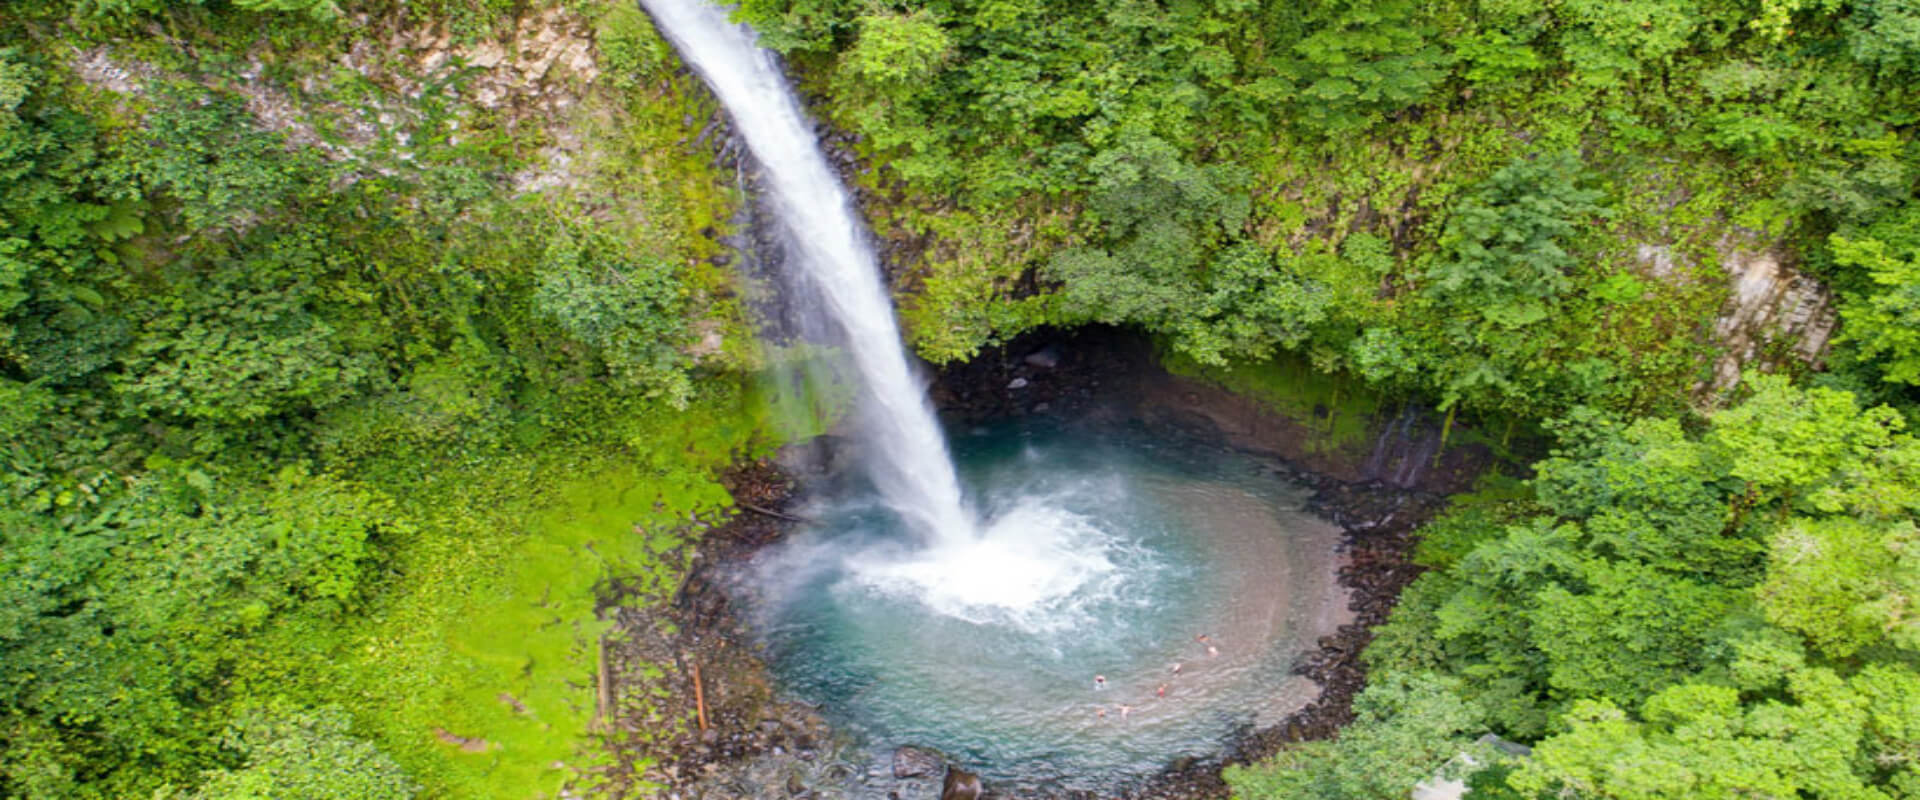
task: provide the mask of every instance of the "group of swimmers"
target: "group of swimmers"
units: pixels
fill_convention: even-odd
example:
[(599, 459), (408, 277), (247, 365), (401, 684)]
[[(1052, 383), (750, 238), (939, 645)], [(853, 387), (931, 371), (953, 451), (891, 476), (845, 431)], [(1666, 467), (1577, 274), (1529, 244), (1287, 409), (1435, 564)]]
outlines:
[[(1209, 635), (1203, 633), (1195, 636), (1195, 641), (1203, 645), (1208, 658), (1218, 657), (1219, 651)], [(1116, 704), (1119, 718), (1125, 721), (1134, 709), (1134, 706), (1126, 704)], [(1107, 688), (1107, 678), (1102, 674), (1096, 674), (1093, 678), (1094, 690), (1103, 690)], [(1155, 692), (1156, 698), (1166, 698), (1170, 687), (1170, 682), (1162, 682), (1157, 687)], [(1179, 676), (1182, 672), (1185, 664), (1177, 662), (1170, 667), (1170, 676)], [(1096, 706), (1095, 713), (1098, 718), (1105, 719), (1108, 715), (1108, 708), (1104, 705)]]

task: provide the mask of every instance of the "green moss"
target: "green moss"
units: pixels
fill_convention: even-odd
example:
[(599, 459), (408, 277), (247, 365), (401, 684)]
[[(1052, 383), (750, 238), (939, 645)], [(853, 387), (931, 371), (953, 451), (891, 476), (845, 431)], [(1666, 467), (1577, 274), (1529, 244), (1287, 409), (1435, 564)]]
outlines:
[(633, 594), (624, 601), (643, 605), (662, 601), (679, 585), (691, 543), (701, 529), (731, 513), (732, 500), (716, 479), (717, 470), (739, 457), (757, 455), (769, 444), (767, 406), (757, 393), (708, 391), (701, 402), (683, 413), (657, 408), (653, 419), (628, 431), (640, 452), (584, 444), (511, 455), (432, 476), (403, 494), (421, 517), (420, 533), (397, 550), (392, 587), (354, 639), (343, 646), (336, 665), (310, 673), (316, 695), (355, 710), (365, 731), (429, 788), (429, 796), (509, 798), (556, 797), (563, 782), (596, 756), (586, 735), (594, 716), (599, 643), (611, 624), (596, 613), (613, 578)]

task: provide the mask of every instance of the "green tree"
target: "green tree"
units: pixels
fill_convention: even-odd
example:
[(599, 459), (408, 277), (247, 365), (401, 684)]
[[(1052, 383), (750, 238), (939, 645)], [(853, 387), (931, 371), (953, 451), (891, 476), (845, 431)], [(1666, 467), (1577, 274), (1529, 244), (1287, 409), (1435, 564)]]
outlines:
[(1911, 519), (1890, 523), (1871, 523), (1845, 517), (1815, 520), (1795, 520), (1783, 526), (1774, 536), (1767, 578), (1756, 591), (1769, 621), (1803, 635), (1819, 652), (1836, 659), (1850, 658), (1862, 649), (1886, 640), (1920, 652), (1920, 534)]
[(1395, 675), (1375, 680), (1354, 701), (1355, 717), (1336, 740), (1303, 743), (1280, 753), (1274, 760), (1250, 766), (1229, 766), (1224, 774), (1236, 797), (1242, 800), (1343, 800), (1406, 796), (1416, 784), (1433, 776), (1461, 753), (1485, 754), (1472, 743), (1471, 736), (1480, 730), (1481, 711), (1456, 695), (1458, 683), (1425, 673), (1411, 676)]
[(1901, 696), (1891, 707), (1875, 710), (1874, 701), (1920, 691), (1920, 674), (1899, 667), (1876, 667), (1848, 681), (1826, 668), (1808, 667), (1786, 675), (1786, 697), (1744, 704), (1739, 689), (1697, 683), (1672, 687), (1646, 700), (1637, 723), (1608, 700), (1582, 700), (1568, 716), (1570, 731), (1539, 743), (1530, 759), (1508, 780), (1523, 792), (1570, 792), (1582, 797), (1630, 799), (1751, 797), (1886, 798), (1896, 796), (1877, 785), (1891, 783), (1895, 791), (1920, 785), (1920, 772), (1913, 769), (1913, 725), (1896, 715), (1914, 710), (1913, 701)]
[(926, 8), (912, 13), (868, 14), (859, 19), (859, 34), (854, 44), (843, 56), (843, 68), (848, 70), (862, 83), (879, 85), (892, 90), (923, 85), (935, 75), (952, 53), (953, 43), (937, 19)]
[(686, 291), (671, 263), (628, 253), (611, 239), (562, 233), (549, 244), (532, 301), (539, 312), (577, 340), (599, 350), (610, 373), (623, 384), (684, 408), (693, 390), (687, 374), (688, 359), (680, 349), (687, 344)]
[[(1110, 323), (1134, 323), (1160, 330), (1172, 330), (1205, 301), (1198, 288), (1206, 253), (1245, 222), (1250, 202), (1241, 184), (1245, 172), (1230, 165), (1197, 165), (1185, 160), (1169, 142), (1139, 130), (1125, 134), (1117, 145), (1096, 157), (1092, 164), (1097, 181), (1089, 206), (1104, 225), (1106, 245), (1066, 248), (1047, 265), (1046, 274), (1064, 284), (1060, 293), (1063, 312), (1077, 319)], [(1222, 290), (1232, 282), (1265, 278), (1271, 271), (1271, 262), (1255, 251), (1241, 249), (1223, 259)]]
[(1477, 536), (1453, 528), (1462, 524), (1497, 525), (1483, 515), (1467, 515), (1440, 528), (1451, 565), (1416, 581), (1367, 654), (1375, 670), (1439, 670), (1464, 679), (1463, 695), (1485, 708), (1497, 730), (1522, 739), (1546, 735), (1555, 717), (1583, 700), (1605, 699), (1617, 709), (1634, 709), (1666, 688), (1720, 673), (1762, 616), (1784, 627), (1768, 635), (1809, 642), (1818, 654), (1837, 659), (1912, 645), (1915, 621), (1907, 609), (1917, 585), (1911, 554), (1913, 501), (1920, 479), (1920, 452), (1891, 409), (1861, 410), (1845, 392), (1795, 388), (1779, 377), (1753, 376), (1748, 401), (1712, 416), (1704, 433), (1689, 435), (1674, 420), (1642, 419), (1626, 426), (1593, 419), (1564, 429), (1563, 450), (1535, 467), (1534, 498), (1548, 513)]
[(1850, 52), (1855, 59), (1876, 65), (1890, 72), (1911, 71), (1920, 67), (1920, 4), (1910, 0), (1862, 0), (1852, 4), (1854, 9), (1848, 20)]
[(1298, 58), (1289, 68), (1297, 83), (1298, 100), (1292, 105), (1299, 121), (1322, 133), (1335, 134), (1369, 126), (1388, 114), (1418, 103), (1447, 75), (1452, 58), (1434, 40), (1436, 33), (1422, 18), (1415, 4), (1401, 0), (1346, 0), (1329, 4), (1315, 20), (1314, 31), (1292, 46)]
[(308, 800), (403, 800), (417, 796), (419, 788), (388, 756), (369, 743), (351, 735), (350, 717), (337, 708), (308, 709), (289, 708), (282, 704), (239, 713), (222, 738), (222, 745), (242, 756), (241, 767), (209, 771), (205, 782), (183, 800), (277, 800), (281, 798), (302, 798)]
[(1875, 225), (1851, 234), (1834, 234), (1829, 241), (1835, 263), (1865, 276), (1861, 289), (1843, 293), (1840, 312), (1844, 324), (1841, 340), (1854, 343), (1888, 381), (1920, 386), (1920, 205), (1909, 205)]
[(1441, 250), (1424, 272), (1426, 293), (1453, 308), (1474, 309), (1486, 320), (1510, 329), (1543, 320), (1556, 300), (1574, 285), (1567, 271), (1576, 263), (1564, 245), (1585, 223), (1601, 213), (1599, 191), (1580, 187), (1585, 170), (1575, 154), (1564, 152), (1515, 161), (1501, 168), (1477, 186), (1453, 209), (1439, 242)]

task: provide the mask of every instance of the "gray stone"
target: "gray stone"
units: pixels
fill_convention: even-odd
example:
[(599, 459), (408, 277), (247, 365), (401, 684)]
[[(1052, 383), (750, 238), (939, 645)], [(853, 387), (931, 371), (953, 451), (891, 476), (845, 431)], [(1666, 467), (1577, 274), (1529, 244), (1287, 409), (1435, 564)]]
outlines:
[(1050, 369), (1058, 366), (1061, 360), (1061, 353), (1055, 345), (1050, 344), (1025, 356), (1023, 360), (1026, 364), (1039, 368)]
[(945, 765), (945, 758), (939, 753), (929, 749), (911, 746), (901, 746), (893, 752), (891, 769), (894, 778), (901, 779), (930, 776), (938, 773)]

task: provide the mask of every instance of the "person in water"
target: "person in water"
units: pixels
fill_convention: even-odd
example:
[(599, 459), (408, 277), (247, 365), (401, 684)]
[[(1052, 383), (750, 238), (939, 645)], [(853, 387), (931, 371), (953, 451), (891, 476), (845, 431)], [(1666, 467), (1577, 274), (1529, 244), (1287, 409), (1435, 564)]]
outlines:
[(1107, 682), (1104, 675), (1096, 674), (1093, 681), (1095, 689), (1102, 689), (1106, 688)]
[(1171, 674), (1176, 676), (1182, 673), (1183, 663), (1176, 662), (1171, 669)]
[(1210, 635), (1202, 633), (1196, 636), (1195, 640), (1205, 645), (1208, 657), (1216, 657), (1220, 654), (1218, 648), (1213, 644)]
[(1121, 720), (1125, 720), (1133, 710), (1133, 706), (1122, 704), (1118, 706)]
[(1166, 698), (1169, 684), (1163, 683), (1158, 686), (1156, 692), (1156, 696), (1160, 698)]

